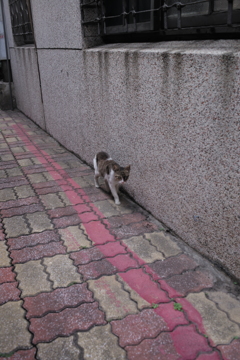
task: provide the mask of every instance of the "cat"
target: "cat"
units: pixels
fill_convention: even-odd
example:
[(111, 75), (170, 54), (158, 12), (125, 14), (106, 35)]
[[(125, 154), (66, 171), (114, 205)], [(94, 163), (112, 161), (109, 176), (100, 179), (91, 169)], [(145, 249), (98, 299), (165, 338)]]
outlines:
[(95, 183), (95, 187), (99, 188), (98, 177), (103, 177), (108, 190), (110, 190), (114, 198), (115, 204), (120, 205), (118, 193), (119, 187), (125, 183), (128, 179), (130, 172), (130, 165), (124, 168), (119, 165), (105, 152), (100, 152), (95, 155), (93, 162), (95, 172), (94, 179)]

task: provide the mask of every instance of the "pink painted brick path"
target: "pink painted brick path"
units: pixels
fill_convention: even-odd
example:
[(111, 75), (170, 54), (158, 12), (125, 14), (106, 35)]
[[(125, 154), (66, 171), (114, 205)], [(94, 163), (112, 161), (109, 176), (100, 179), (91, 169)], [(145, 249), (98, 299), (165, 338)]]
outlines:
[[(111, 336), (117, 340), (110, 345), (122, 350), (128, 360), (239, 360), (239, 341), (237, 336), (224, 344), (214, 342), (206, 333), (204, 320), (199, 311), (186, 297), (190, 294), (203, 294), (208, 290), (213, 291), (217, 279), (204, 268), (203, 262), (191, 256), (191, 251), (184, 253), (184, 246), (174, 255), (170, 255), (160, 260), (146, 261), (149, 255), (141, 249), (141, 242), (146, 242), (145, 234), (160, 232), (161, 225), (138, 207), (127, 201), (124, 210), (112, 205), (110, 196), (99, 189), (95, 189), (91, 182), (92, 170), (54, 142), (44, 142), (50, 138), (22, 115), (10, 112), (12, 134), (4, 136), (0, 143), (5, 143), (6, 139), (17, 137), (16, 141), (9, 142), (10, 149), (8, 153), (13, 154), (15, 161), (5, 161), (5, 168), (1, 162), (1, 169), (11, 169), (14, 175), (21, 167), (22, 175), (0, 178), (0, 189), (6, 191), (0, 203), (1, 222), (0, 227), (0, 241), (3, 245), (2, 265), (0, 265), (0, 308), (6, 304), (18, 304), (24, 314), (24, 319), (28, 325), (25, 329), (31, 339), (25, 345), (16, 343), (11, 352), (6, 353), (7, 358), (14, 360), (37, 359), (36, 355), (42, 343), (51, 348), (57, 339), (74, 338), (75, 351), (81, 351), (76, 346), (77, 334), (87, 333), (96, 328), (110, 326)], [(39, 291), (28, 287), (28, 281), (33, 284), (30, 272), (24, 274), (24, 270), (31, 267), (39, 283)], [(125, 246), (124, 239), (128, 240), (132, 237), (139, 237), (139, 248), (131, 249), (131, 243)], [(63, 235), (69, 233), (74, 244), (74, 252)], [(105, 204), (113, 213), (99, 210), (101, 204)], [(123, 315), (110, 316), (108, 311), (116, 312), (121, 309)], [(20, 147), (25, 151), (15, 154), (10, 151), (14, 148)], [(148, 247), (158, 252), (156, 244), (149, 242)], [(100, 278), (104, 285), (100, 292), (97, 283)], [(7, 153), (5, 148), (0, 149), (0, 156)], [(178, 311), (174, 307), (176, 303), (182, 307)], [(5, 236), (6, 227), (10, 232), (10, 236)], [(2, 120), (2, 126), (8, 124), (8, 120)], [(11, 331), (11, 325), (5, 325), (7, 331)], [(4, 357), (0, 345), (0, 360)], [(17, 162), (26, 161), (20, 168)], [(71, 274), (72, 279), (62, 280)], [(121, 305), (123, 295), (126, 305)]]

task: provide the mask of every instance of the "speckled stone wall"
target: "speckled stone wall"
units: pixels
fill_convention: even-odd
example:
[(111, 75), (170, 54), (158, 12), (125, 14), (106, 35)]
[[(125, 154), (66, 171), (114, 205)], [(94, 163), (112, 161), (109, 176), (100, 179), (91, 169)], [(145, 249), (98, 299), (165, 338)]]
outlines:
[(45, 129), (45, 125), (44, 112), (41, 94), (40, 80), (39, 76), (38, 67), (37, 52), (34, 46), (25, 46), (23, 47), (16, 47), (10, 48), (11, 63), (14, 85), (17, 107), (26, 114), (29, 118), (33, 119), (38, 125)]
[(106, 150), (118, 161), (123, 164), (132, 163), (132, 171), (129, 183), (126, 187), (130, 194), (141, 204), (166, 224), (198, 251), (227, 268), (235, 275), (240, 277), (240, 172), (240, 41), (208, 41), (174, 42), (155, 44), (145, 44), (111, 45), (84, 51), (84, 68), (86, 80), (85, 100), (88, 108), (87, 118), (81, 120), (86, 138), (79, 137), (85, 143), (81, 156), (89, 162), (94, 153), (100, 149)]

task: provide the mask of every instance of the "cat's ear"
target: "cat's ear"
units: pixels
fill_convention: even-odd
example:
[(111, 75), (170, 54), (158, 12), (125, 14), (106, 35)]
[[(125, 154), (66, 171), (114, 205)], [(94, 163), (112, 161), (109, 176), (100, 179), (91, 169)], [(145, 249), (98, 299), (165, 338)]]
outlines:
[(131, 166), (129, 164), (126, 168), (125, 166), (125, 170), (129, 172), (130, 172), (130, 168)]
[(113, 170), (116, 171), (117, 171), (119, 167), (118, 166), (117, 164), (113, 164), (112, 167)]

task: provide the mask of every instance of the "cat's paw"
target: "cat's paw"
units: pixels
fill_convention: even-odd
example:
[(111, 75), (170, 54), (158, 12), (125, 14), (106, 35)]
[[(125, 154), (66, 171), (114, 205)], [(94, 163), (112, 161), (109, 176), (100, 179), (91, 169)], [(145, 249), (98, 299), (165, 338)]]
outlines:
[(119, 200), (115, 200), (115, 204), (118, 205), (120, 205), (121, 204)]
[(97, 184), (95, 184), (95, 187), (97, 188), (101, 187)]

